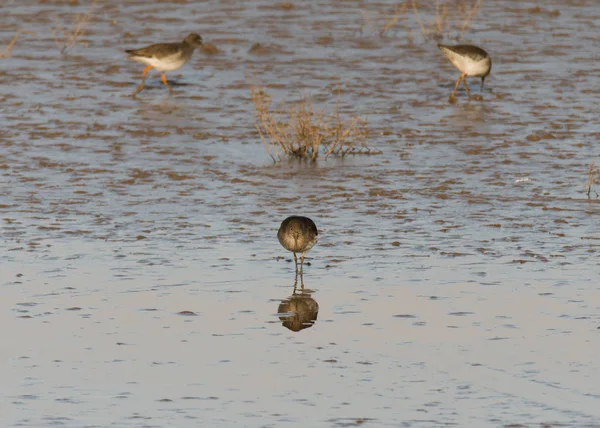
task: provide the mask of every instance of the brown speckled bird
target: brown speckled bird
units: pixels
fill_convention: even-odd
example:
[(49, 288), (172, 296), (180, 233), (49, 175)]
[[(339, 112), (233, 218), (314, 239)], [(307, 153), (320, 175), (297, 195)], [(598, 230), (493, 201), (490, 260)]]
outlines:
[(480, 91), (483, 91), (485, 77), (490, 74), (492, 66), (492, 61), (490, 56), (482, 49), (476, 46), (470, 45), (459, 45), (451, 46), (438, 44), (438, 47), (444, 54), (461, 73), (456, 83), (454, 90), (449, 98), (452, 102), (462, 79), (469, 98), (471, 97), (466, 81), (466, 76), (474, 76), (481, 77), (481, 84)]
[(143, 72), (142, 82), (131, 95), (134, 96), (144, 88), (146, 76), (151, 67), (161, 71), (161, 80), (171, 93), (173, 92), (166, 79), (166, 72), (176, 70), (185, 64), (192, 56), (194, 49), (202, 45), (202, 39), (199, 35), (192, 33), (185, 38), (182, 42), (170, 43), (161, 43), (148, 46), (143, 48), (125, 51), (131, 59), (143, 63), (147, 65)]
[(309, 217), (295, 216), (290, 216), (282, 222), (277, 234), (278, 239), (281, 245), (286, 249), (293, 252), (296, 269), (298, 272), (298, 266), (296, 253), (301, 253), (301, 257), (300, 272), (302, 270), (305, 254), (316, 244), (318, 237), (318, 231), (314, 222)]

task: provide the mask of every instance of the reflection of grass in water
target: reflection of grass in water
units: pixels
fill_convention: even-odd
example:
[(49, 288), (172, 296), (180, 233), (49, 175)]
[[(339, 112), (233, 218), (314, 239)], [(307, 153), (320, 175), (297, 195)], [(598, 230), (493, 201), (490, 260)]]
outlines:
[(57, 46), (63, 54), (77, 44), (80, 37), (84, 35), (93, 10), (98, 0), (93, 0), (85, 14), (78, 14), (73, 17), (70, 27), (62, 25), (55, 18), (55, 24), (52, 29), (55, 42)]
[(381, 152), (367, 146), (366, 141), (369, 135), (366, 119), (356, 116), (343, 120), (340, 116), (338, 102), (330, 114), (314, 106), (309, 96), (303, 96), (301, 100), (294, 104), (283, 104), (278, 108), (271, 108), (271, 96), (266, 93), (263, 87), (252, 85), (250, 89), (255, 111), (255, 126), (268, 153), (274, 161), (280, 159), (282, 154), (286, 156), (315, 160), (321, 152), (326, 156), (334, 155), (343, 157), (348, 154), (372, 154)]
[(590, 197), (590, 193), (593, 191), (596, 195), (597, 199), (599, 195), (597, 191), (592, 189), (592, 186), (600, 182), (600, 168), (596, 167), (595, 162), (592, 162), (589, 167), (588, 172), (588, 180), (584, 187), (587, 191), (588, 200)]
[[(398, 24), (402, 18), (410, 15), (404, 13), (411, 8), (424, 40), (440, 40), (444, 38), (452, 38), (459, 40), (465, 31), (470, 28), (471, 23), (480, 11), (483, 0), (437, 0), (433, 1), (429, 0), (422, 1), (416, 0), (406, 0), (389, 10), (373, 12), (362, 11), (364, 22), (361, 27), (381, 37), (387, 36)], [(408, 25), (403, 26), (409, 31)], [(410, 31), (407, 36), (410, 37)]]

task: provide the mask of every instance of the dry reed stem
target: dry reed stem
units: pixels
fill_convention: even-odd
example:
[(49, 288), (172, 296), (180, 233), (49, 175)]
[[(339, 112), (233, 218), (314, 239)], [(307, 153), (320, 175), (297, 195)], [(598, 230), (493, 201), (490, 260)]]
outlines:
[(96, 6), (97, 0), (93, 0), (85, 14), (78, 14), (73, 17), (73, 22), (70, 29), (60, 28), (55, 19), (55, 24), (52, 30), (55, 42), (57, 46), (63, 54), (77, 44), (80, 37), (84, 35), (93, 10)]
[(9, 58), (11, 55), (12, 50), (18, 39), (21, 33), (25, 32), (24, 31), (21, 27), (13, 37), (7, 46), (0, 53), (0, 58)]
[(369, 32), (377, 34), (380, 37), (384, 37), (397, 25), (408, 6), (407, 0), (403, 4), (394, 6), (390, 11), (381, 12), (377, 11), (374, 18), (371, 15), (366, 9), (361, 11), (365, 22), (362, 26), (363, 28), (366, 26)]
[(596, 168), (595, 163), (596, 162), (592, 162), (589, 167), (588, 172), (588, 180), (583, 189), (587, 189), (587, 195), (590, 200), (590, 193), (593, 191), (596, 195), (597, 199), (599, 195), (598, 192), (592, 189), (592, 186), (600, 182), (600, 168)]
[(330, 155), (343, 156), (349, 154), (370, 153), (381, 153), (365, 145), (369, 134), (366, 120), (360, 117), (353, 117), (344, 121), (339, 114), (339, 101), (329, 115), (323, 110), (316, 108), (312, 103), (309, 96), (304, 95), (297, 104), (284, 104), (279, 108), (272, 108), (272, 99), (263, 88), (254, 84), (250, 88), (251, 95), (254, 105), (255, 126), (268, 154), (275, 162), (285, 156), (316, 160), (320, 153), (324, 154), (326, 158)]
[(10, 58), (12, 54), (12, 51), (18, 39), (21, 34), (34, 35), (36, 35), (36, 33), (31, 31), (27, 31), (22, 28), (19, 28), (9, 43), (0, 53), (0, 58)]
[(466, 15), (464, 16), (463, 23), (460, 30), (459, 35), (463, 35), (461, 34), (468, 28), (470, 28), (470, 24), (471, 22), (479, 12), (481, 6), (482, 0), (477, 0), (477, 1), (469, 10), (467, 7)]
[(465, 31), (470, 27), (473, 20), (479, 12), (483, 0), (436, 0), (434, 13), (431, 19), (425, 23), (421, 16), (417, 0), (412, 0), (412, 9), (422, 34), (423, 38), (427, 41), (432, 39), (439, 40), (445, 37), (450, 38), (460, 39)]
[(448, 19), (448, 10), (446, 2), (442, 4), (439, 0), (436, 3), (436, 14), (435, 23), (437, 34), (444, 35), (444, 27), (446, 26)]

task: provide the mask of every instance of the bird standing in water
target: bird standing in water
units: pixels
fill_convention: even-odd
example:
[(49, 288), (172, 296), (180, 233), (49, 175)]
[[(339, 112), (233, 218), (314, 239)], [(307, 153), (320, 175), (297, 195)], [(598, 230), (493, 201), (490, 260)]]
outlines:
[(164, 85), (169, 89), (170, 93), (174, 93), (166, 79), (166, 72), (176, 70), (185, 64), (192, 56), (194, 49), (202, 45), (202, 39), (199, 35), (192, 33), (185, 38), (182, 42), (170, 43), (161, 43), (148, 46), (143, 48), (125, 51), (131, 59), (148, 65), (144, 69), (141, 83), (132, 94), (133, 97), (144, 88), (146, 76), (151, 67), (161, 71), (161, 79)]
[(469, 98), (471, 97), (466, 80), (466, 76), (474, 76), (481, 77), (481, 84), (480, 91), (483, 91), (485, 77), (490, 74), (492, 66), (492, 61), (490, 56), (482, 49), (476, 46), (470, 45), (459, 45), (451, 46), (438, 44), (438, 47), (443, 53), (461, 73), (457, 81), (453, 93), (449, 96), (449, 101), (453, 103), (456, 92), (462, 79)]
[(318, 237), (318, 231), (316, 225), (310, 218), (301, 216), (290, 216), (282, 222), (277, 234), (278, 239), (281, 245), (286, 249), (293, 252), (296, 271), (298, 271), (298, 265), (296, 253), (301, 253), (300, 273), (302, 271), (305, 254), (316, 244)]

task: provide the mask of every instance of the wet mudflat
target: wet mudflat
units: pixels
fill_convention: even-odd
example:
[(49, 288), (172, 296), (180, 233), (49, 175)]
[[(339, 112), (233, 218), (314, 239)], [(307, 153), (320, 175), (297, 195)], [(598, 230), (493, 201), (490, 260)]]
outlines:
[[(3, 426), (134, 427), (277, 426), (597, 426), (600, 419), (600, 321), (598, 198), (588, 199), (584, 190), (587, 168), (597, 155), (600, 101), (597, 32), (600, 10), (593, 2), (485, 2), (461, 40), (483, 46), (495, 61), (481, 101), (468, 101), (462, 88), (454, 105), (447, 100), (458, 74), (430, 39), (425, 40), (410, 8), (389, 32), (377, 34), (378, 17), (394, 8), (395, 2), (300, 2), (284, 5), (266, 1), (132, 2), (97, 4), (82, 40), (63, 56), (51, 34), (87, 9), (88, 2), (8, 0), (0, 6), (0, 35), (4, 46), (21, 27), (32, 33), (20, 35), (9, 58), (1, 59), (0, 208), (0, 313), (3, 329), (0, 416)], [(278, 100), (293, 100), (310, 91), (315, 102), (327, 106), (339, 101), (343, 113), (368, 116), (379, 155), (272, 163), (255, 132), (249, 86), (256, 78)], [(141, 79), (142, 66), (127, 59), (122, 50), (161, 41), (176, 41), (195, 31), (219, 51), (198, 51), (185, 67), (167, 75), (176, 93), (171, 96), (151, 70), (144, 90), (134, 99), (129, 96)], [(308, 255), (302, 280), (308, 292), (294, 297), (294, 265), (275, 237), (281, 221), (290, 214), (308, 215), (319, 226), (320, 240)], [(319, 313), (314, 325), (283, 324), (278, 313), (291, 307)], [(420, 18), (427, 25), (436, 11), (423, 7)], [(471, 79), (471, 90), (477, 94), (479, 80)], [(440, 41), (453, 44), (451, 30)]]

